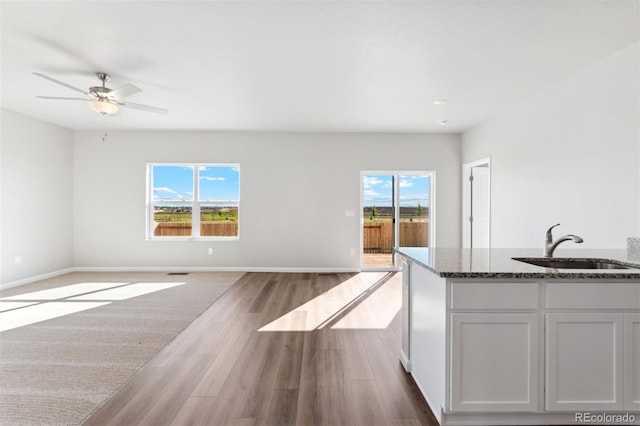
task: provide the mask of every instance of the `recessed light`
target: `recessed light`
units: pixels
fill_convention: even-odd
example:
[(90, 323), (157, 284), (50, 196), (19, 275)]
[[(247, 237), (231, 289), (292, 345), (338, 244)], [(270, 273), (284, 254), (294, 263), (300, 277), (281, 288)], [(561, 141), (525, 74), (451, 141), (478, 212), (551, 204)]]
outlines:
[(448, 120), (442, 120), (438, 122), (440, 123), (438, 124), (442, 125), (446, 125), (448, 122)]
[(433, 102), (434, 105), (443, 105), (447, 104), (448, 100), (446, 99), (435, 99)]

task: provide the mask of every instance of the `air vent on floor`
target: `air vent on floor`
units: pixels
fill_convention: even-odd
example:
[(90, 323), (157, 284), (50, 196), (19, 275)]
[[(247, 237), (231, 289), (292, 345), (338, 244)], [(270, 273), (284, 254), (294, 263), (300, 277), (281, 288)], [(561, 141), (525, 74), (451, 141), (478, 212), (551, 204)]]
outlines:
[(190, 273), (186, 272), (171, 272), (166, 275), (187, 275)]

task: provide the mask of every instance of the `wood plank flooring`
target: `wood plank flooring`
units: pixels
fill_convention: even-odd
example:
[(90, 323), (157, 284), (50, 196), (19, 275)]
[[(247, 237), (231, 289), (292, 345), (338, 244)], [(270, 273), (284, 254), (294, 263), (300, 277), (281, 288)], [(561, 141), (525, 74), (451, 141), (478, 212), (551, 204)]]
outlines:
[(409, 375), (405, 373), (399, 361), (401, 280), (400, 273), (322, 274), (273, 273), (247, 273), (121, 389), (86, 421), (84, 425), (166, 425), (247, 426), (270, 425), (331, 426), (344, 425), (381, 426), (438, 425)]

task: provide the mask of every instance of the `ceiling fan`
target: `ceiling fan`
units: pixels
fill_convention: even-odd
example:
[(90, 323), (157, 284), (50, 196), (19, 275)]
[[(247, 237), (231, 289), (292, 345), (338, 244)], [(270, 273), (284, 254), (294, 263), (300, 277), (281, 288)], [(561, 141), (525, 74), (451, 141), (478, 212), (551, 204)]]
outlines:
[(106, 86), (106, 82), (110, 80), (110, 75), (102, 72), (95, 73), (103, 85), (99, 86), (90, 87), (88, 91), (75, 87), (41, 73), (33, 72), (34, 75), (66, 87), (82, 94), (88, 98), (37, 96), (37, 98), (45, 99), (64, 100), (76, 100), (88, 102), (90, 108), (94, 111), (104, 115), (111, 115), (118, 112), (118, 106), (127, 107), (144, 111), (162, 114), (168, 113), (167, 109), (134, 103), (121, 100), (142, 90), (132, 84), (126, 84), (116, 89), (111, 89)]

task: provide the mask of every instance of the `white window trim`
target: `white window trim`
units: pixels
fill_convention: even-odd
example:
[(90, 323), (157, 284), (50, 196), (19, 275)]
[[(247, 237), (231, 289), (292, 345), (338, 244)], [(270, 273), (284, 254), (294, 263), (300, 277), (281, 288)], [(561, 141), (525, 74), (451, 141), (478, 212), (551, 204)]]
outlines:
[[(147, 163), (146, 176), (146, 240), (151, 241), (235, 241), (240, 239), (240, 190), (238, 192), (238, 232), (236, 236), (200, 236), (200, 204), (211, 204), (211, 200), (202, 201), (198, 200), (199, 194), (199, 167), (235, 167), (240, 170), (240, 163)], [(193, 200), (189, 201), (181, 200), (164, 200), (158, 201), (167, 204), (191, 204), (192, 212), (192, 236), (156, 236), (153, 234), (154, 214), (154, 207), (156, 203), (153, 198), (153, 166), (162, 166), (193, 167), (193, 189), (194, 191)], [(240, 171), (238, 172), (238, 184), (240, 189)]]

